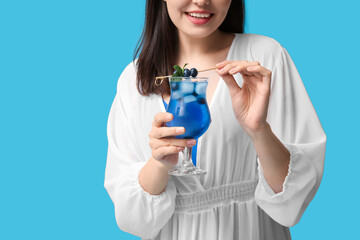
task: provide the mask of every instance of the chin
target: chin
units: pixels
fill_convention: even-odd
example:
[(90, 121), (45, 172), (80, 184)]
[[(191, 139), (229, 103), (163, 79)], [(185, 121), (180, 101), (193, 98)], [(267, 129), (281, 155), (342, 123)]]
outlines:
[(199, 28), (191, 30), (189, 29), (186, 31), (182, 31), (182, 33), (190, 37), (200, 39), (200, 38), (204, 38), (209, 36), (214, 33), (217, 29), (210, 29), (202, 28), (204, 29)]

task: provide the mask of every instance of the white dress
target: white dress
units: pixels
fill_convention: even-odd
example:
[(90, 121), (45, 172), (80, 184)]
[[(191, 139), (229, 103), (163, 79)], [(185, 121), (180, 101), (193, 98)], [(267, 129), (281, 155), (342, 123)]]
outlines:
[[(165, 110), (161, 96), (157, 95), (146, 97), (139, 95), (136, 86), (136, 69), (133, 63), (129, 64), (119, 78), (116, 95), (110, 111), (108, 122), (108, 153), (104, 185), (114, 204), (116, 220), (120, 229), (144, 239), (184, 240), (199, 239), (214, 240), (237, 239), (256, 240), (260, 239), (273, 240), (291, 239), (289, 228), (297, 223), (318, 189), (323, 173), (325, 152), (326, 136), (296, 68), (287, 51), (277, 41), (264, 36), (252, 34), (236, 34), (228, 54), (227, 60), (236, 60), (259, 61), (261, 65), (272, 71), (271, 93), (267, 120), (275, 134), (291, 153), (289, 171), (284, 183), (282, 192), (275, 194), (265, 180), (255, 149), (251, 140), (238, 123), (235, 118), (228, 88), (224, 82), (220, 80), (211, 102), (210, 109), (212, 121), (208, 131), (198, 140), (197, 159), (197, 166), (208, 171), (207, 175), (199, 177), (170, 177), (166, 190), (161, 195), (151, 195), (144, 191), (138, 182), (138, 173), (151, 156), (148, 134), (155, 114)], [(235, 75), (238, 85), (242, 85), (241, 74)]]

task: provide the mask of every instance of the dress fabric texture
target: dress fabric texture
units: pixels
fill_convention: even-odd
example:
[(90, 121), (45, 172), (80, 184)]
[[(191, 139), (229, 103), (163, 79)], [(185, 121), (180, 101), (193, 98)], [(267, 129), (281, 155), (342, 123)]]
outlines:
[[(148, 134), (151, 130), (154, 114), (165, 111), (161, 95), (153, 95), (146, 97), (139, 94), (136, 85), (136, 66), (133, 62), (128, 65), (118, 80), (117, 92), (110, 111), (108, 122), (108, 152), (104, 185), (114, 204), (116, 221), (120, 229), (144, 239), (178, 240), (201, 239), (214, 240), (218, 239), (273, 240), (291, 239), (289, 228), (297, 223), (318, 189), (323, 173), (326, 139), (323, 129), (296, 68), (286, 49), (273, 39), (264, 36), (252, 34), (236, 34), (226, 59), (237, 60), (257, 61), (272, 72), (271, 92), (267, 120), (272, 130), (289, 151), (291, 155), (288, 174), (283, 185), (282, 192), (275, 194), (266, 181), (254, 147), (250, 138), (243, 130), (235, 118), (228, 88), (224, 81), (220, 79), (209, 107), (212, 121), (208, 130), (198, 141), (197, 156), (197, 166), (208, 171), (207, 175), (199, 177), (177, 177), (171, 176), (164, 192), (159, 195), (151, 195), (143, 190), (138, 179), (139, 171), (151, 157)], [(243, 79), (238, 73), (235, 78), (241, 87)]]

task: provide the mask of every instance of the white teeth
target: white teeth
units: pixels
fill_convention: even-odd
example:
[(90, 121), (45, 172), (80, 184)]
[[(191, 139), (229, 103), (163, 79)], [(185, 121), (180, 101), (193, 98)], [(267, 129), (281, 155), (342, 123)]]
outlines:
[(210, 14), (206, 14), (194, 13), (189, 13), (190, 16), (200, 18), (206, 18), (210, 17)]

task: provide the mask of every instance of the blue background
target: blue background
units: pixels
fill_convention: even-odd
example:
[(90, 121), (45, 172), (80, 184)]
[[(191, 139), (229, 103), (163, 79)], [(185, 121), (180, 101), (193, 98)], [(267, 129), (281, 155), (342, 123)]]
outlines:
[[(142, 29), (145, 1), (136, 0), (128, 1), (59, 0), (7, 1), (0, 0), (0, 162), (0, 239), (140, 239), (119, 230), (114, 219), (113, 205), (103, 186), (107, 147), (106, 126), (109, 110), (115, 94), (117, 79), (124, 68), (132, 59), (133, 51)], [(360, 79), (359, 70), (359, 2), (355, 0), (334, 1), (286, 0), (247, 0), (246, 32), (261, 34), (274, 38), (288, 50), (299, 71), (328, 138), (324, 176), (320, 189), (299, 223), (291, 229), (293, 239), (349, 239), (356, 236), (359, 210), (358, 175), (360, 166), (357, 152), (359, 131), (358, 112)]]

